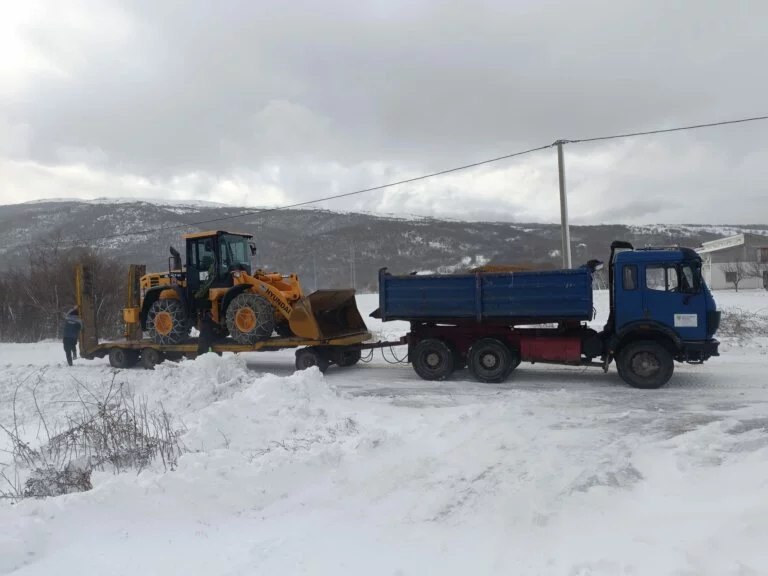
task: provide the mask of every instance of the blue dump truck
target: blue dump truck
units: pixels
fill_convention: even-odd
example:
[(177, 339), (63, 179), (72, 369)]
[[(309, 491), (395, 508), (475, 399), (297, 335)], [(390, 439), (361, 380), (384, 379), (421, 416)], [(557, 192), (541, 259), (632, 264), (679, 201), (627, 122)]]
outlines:
[(408, 358), (416, 373), (425, 380), (442, 380), (466, 366), (476, 380), (483, 382), (503, 382), (521, 362), (600, 367), (606, 372), (614, 359), (620, 377), (631, 386), (650, 390), (664, 386), (672, 376), (675, 362), (701, 363), (718, 354), (718, 342), (714, 337), (721, 319), (714, 300), (701, 275), (701, 258), (691, 249), (681, 247), (636, 249), (629, 243), (617, 241), (612, 244), (608, 273), (610, 309), (607, 322), (599, 333), (586, 324), (596, 316), (593, 301), (593, 275), (602, 265), (595, 261), (576, 270), (489, 272), (422, 275), (390, 275), (385, 268), (379, 271), (379, 308), (370, 315), (383, 321), (408, 321), (411, 329), (403, 341), (408, 347)]

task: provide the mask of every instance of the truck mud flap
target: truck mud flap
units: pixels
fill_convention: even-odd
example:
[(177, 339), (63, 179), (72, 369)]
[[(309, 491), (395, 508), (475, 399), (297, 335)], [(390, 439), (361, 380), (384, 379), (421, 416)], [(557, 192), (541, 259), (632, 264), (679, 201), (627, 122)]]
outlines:
[(322, 340), (368, 331), (356, 304), (355, 291), (351, 289), (346, 290), (319, 290), (311, 294), (295, 304), (289, 323), (293, 333), (302, 337)]

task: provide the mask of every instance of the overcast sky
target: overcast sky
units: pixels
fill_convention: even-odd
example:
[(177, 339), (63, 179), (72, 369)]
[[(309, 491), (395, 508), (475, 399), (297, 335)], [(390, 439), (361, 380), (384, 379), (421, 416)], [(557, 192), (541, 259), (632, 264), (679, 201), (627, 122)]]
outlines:
[[(373, 186), (566, 139), (571, 139), (768, 114), (765, 25), (768, 7), (766, 0), (355, 0), (50, 0), (0, 1), (0, 204), (55, 197), (142, 197), (208, 200), (246, 206), (280, 205)], [(768, 219), (765, 168), (768, 164), (768, 121), (676, 134), (567, 146), (566, 165), (572, 223), (766, 223)], [(557, 221), (559, 217), (556, 153), (551, 149), (481, 168), (320, 205), (325, 208), (470, 219)]]

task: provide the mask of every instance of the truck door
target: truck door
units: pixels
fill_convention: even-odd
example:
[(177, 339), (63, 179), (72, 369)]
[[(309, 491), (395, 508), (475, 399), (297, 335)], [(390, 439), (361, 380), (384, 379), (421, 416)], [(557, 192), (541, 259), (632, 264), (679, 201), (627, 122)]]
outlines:
[(660, 263), (658, 264), (647, 264), (643, 275), (644, 287), (643, 294), (645, 319), (654, 321), (674, 330), (684, 340), (706, 340), (706, 305), (700, 282), (700, 270), (689, 263)]
[(616, 274), (614, 282), (615, 320), (615, 328), (617, 331), (627, 324), (643, 318), (644, 304), (637, 264), (618, 264), (616, 267)]

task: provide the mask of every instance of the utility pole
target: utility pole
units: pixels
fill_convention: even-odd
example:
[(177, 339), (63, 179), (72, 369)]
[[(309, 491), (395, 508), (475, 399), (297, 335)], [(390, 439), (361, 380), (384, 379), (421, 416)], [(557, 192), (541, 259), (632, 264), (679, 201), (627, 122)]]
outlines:
[(569, 230), (567, 200), (565, 182), (565, 170), (564, 165), (563, 140), (557, 140), (558, 167), (561, 217), (562, 250), (563, 266), (566, 270), (572, 268), (570, 235)]
[(350, 261), (351, 283), (352, 287), (356, 290), (356, 278), (355, 261), (355, 257), (354, 244), (350, 244)]

